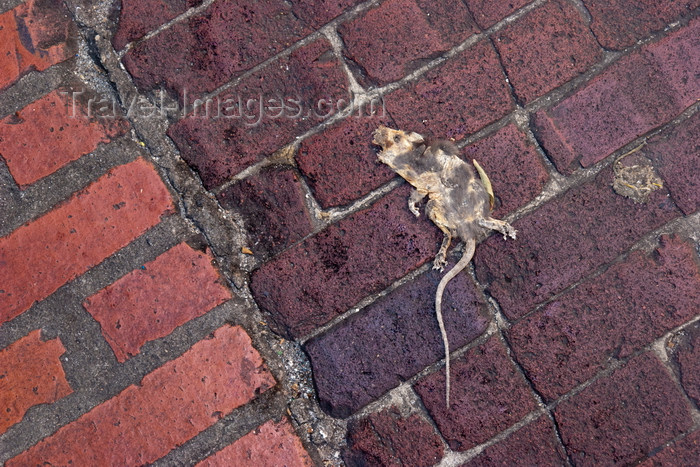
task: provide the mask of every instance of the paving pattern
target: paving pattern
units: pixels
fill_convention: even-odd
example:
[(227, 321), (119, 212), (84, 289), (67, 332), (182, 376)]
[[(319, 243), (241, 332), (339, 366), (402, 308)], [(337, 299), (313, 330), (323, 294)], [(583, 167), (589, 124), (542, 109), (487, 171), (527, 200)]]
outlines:
[[(700, 1), (689, 0), (635, 2), (591, 0), (305, 1), (163, 0), (0, 0), (0, 461), (6, 465), (147, 465), (700, 465)], [(519, 231), (516, 242), (493, 236), (480, 239), (472, 266), (448, 286), (442, 306), (452, 351), (452, 406), (445, 408), (445, 361), (432, 303), (441, 275), (430, 268), (442, 234), (424, 215), (416, 219), (406, 208), (410, 187), (377, 159), (370, 133), (381, 124), (454, 140), (466, 161), (477, 159), (491, 177), (496, 197), (494, 216), (507, 219)], [(457, 245), (449, 257), (452, 266), (461, 254)], [(654, 177), (621, 177), (644, 172)]]

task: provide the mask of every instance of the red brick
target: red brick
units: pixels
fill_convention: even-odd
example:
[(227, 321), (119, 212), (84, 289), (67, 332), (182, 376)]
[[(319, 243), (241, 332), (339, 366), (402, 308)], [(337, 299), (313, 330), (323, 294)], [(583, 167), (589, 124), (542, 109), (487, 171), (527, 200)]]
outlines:
[(417, 81), (395, 91), (385, 97), (386, 108), (399, 127), (425, 134), (458, 140), (501, 118), (514, 109), (514, 104), (495, 50), (489, 41), (482, 41), (449, 60), (439, 67), (425, 74)]
[(233, 185), (217, 195), (223, 207), (233, 210), (243, 217), (248, 233), (248, 245), (257, 257), (266, 258), (280, 252), (309, 234), (313, 228), (311, 217), (305, 205), (305, 193), (296, 174), (293, 170), (281, 168), (268, 168)]
[(574, 95), (554, 106), (536, 113), (534, 121), (537, 135), (559, 170), (565, 173), (572, 173), (578, 166), (589, 167), (619, 148), (652, 129), (670, 120), (694, 102), (700, 94), (700, 78), (696, 72), (700, 67), (700, 54), (693, 53), (700, 48), (700, 20), (696, 20), (662, 40), (644, 47), (640, 51), (625, 57), (611, 66)]
[(188, 8), (200, 5), (203, 0), (149, 0), (145, 1), (121, 0), (118, 28), (112, 39), (112, 43), (116, 50), (124, 49), (126, 44), (142, 37), (148, 33), (188, 10)]
[(505, 241), (499, 236), (491, 236), (476, 250), (475, 263), (477, 275), (500, 304), (508, 319), (517, 319), (530, 311), (535, 305), (543, 302), (597, 268), (611, 261), (631, 247), (643, 235), (682, 214), (671, 202), (665, 189), (654, 191), (647, 204), (635, 204), (632, 200), (615, 194), (610, 186), (613, 180), (612, 168), (606, 168), (594, 179), (561, 195), (514, 224), (519, 233), (516, 241)]
[(66, 352), (59, 338), (47, 341), (40, 341), (41, 330), (35, 330), (23, 338), (0, 351), (0, 413), (0, 434), (4, 433), (8, 428), (22, 419), (29, 408), (38, 404), (51, 403), (71, 393), (72, 389), (66, 379), (59, 357)]
[(485, 343), (470, 350), (464, 355), (452, 362), (451, 371), (451, 406), (447, 408), (445, 402), (445, 368), (420, 380), (414, 387), (451, 449), (461, 451), (467, 450), (489, 439), (518, 421), (537, 408), (536, 402), (523, 377), (519, 374), (510, 360), (503, 345), (497, 336), (493, 336)]
[(700, 464), (700, 430), (697, 430), (680, 440), (670, 445), (640, 464), (640, 467), (673, 467), (681, 465), (696, 465)]
[(7, 462), (7, 466), (49, 463), (56, 465), (141, 465), (152, 462), (199, 433), (236, 408), (252, 400), (259, 393), (276, 384), (244, 330), (239, 327), (224, 326), (215, 332), (213, 336), (198, 343), (180, 357), (167, 363), (144, 377), (138, 386), (132, 384), (116, 396), (98, 406), (23, 453)]
[(259, 306), (269, 313), (278, 332), (296, 337), (302, 336), (339, 315), (368, 295), (381, 291), (394, 281), (432, 258), (439, 247), (440, 234), (423, 215), (417, 220), (406, 207), (409, 188), (405, 185), (376, 202), (370, 207), (338, 222), (283, 253), (252, 273), (251, 289)]
[(491, 0), (464, 0), (469, 8), (476, 22), (482, 29), (486, 29), (519, 9), (532, 1), (530, 0), (513, 0), (506, 2), (495, 2)]
[(464, 159), (471, 164), (474, 158), (486, 171), (492, 184), (496, 198), (496, 205), (494, 211), (494, 217), (500, 217), (521, 207), (538, 195), (549, 178), (547, 170), (542, 159), (533, 143), (513, 124), (509, 124), (491, 135), (465, 147), (462, 152)]
[(620, 50), (633, 45), (639, 40), (644, 39), (652, 33), (663, 30), (667, 25), (679, 19), (700, 5), (700, 0), (645, 0), (633, 2), (622, 0), (582, 0), (592, 18), (591, 29), (603, 47), (614, 50)]
[(185, 94), (193, 99), (212, 91), (242, 72), (250, 69), (283, 50), (308, 34), (310, 30), (292, 14), (290, 5), (282, 0), (272, 0), (265, 2), (249, 2), (238, 0), (224, 0), (215, 2), (203, 12), (173, 26), (152, 38), (138, 44), (124, 56), (123, 62), (140, 90), (151, 90), (162, 86), (181, 97)]
[(231, 298), (229, 290), (222, 285), (222, 279), (212, 265), (213, 257), (209, 254), (196, 251), (182, 242), (140, 269), (133, 271), (89, 298), (83, 304), (85, 308), (100, 324), (103, 335), (112, 348), (118, 361), (122, 362), (139, 353), (140, 348), (147, 342), (167, 335), (180, 325), (205, 313), (214, 307)]
[[(237, 85), (213, 100), (214, 107), (221, 105), (221, 117), (215, 120), (212, 116), (192, 115), (171, 126), (168, 133), (178, 146), (185, 160), (198, 170), (207, 188), (219, 185), (232, 176), (291, 142), (293, 138), (322, 122), (333, 109), (317, 108), (318, 103), (329, 103), (333, 106), (346, 106), (350, 101), (350, 95), (347, 89), (347, 78), (327, 41), (320, 39), (294, 51), (290, 56), (284, 58), (244, 79)], [(240, 109), (226, 111), (226, 107), (237, 106), (240, 97), (244, 109), (249, 99), (255, 100), (251, 110), (245, 110), (242, 118)], [(261, 98), (266, 104), (268, 99), (278, 99), (274, 105), (265, 105), (262, 114), (260, 110)], [(287, 109), (279, 111), (273, 108), (283, 99)]]
[(663, 334), (693, 317), (700, 302), (700, 271), (697, 264), (693, 246), (676, 238), (663, 237), (661, 246), (651, 258), (638, 251), (633, 252), (625, 262), (614, 265), (602, 275), (586, 282), (511, 327), (508, 334), (514, 354), (541, 395), (550, 401), (566, 393), (604, 368), (614, 359), (627, 357)]
[(653, 449), (672, 439), (693, 425), (689, 407), (662, 365), (651, 353), (645, 353), (631, 360), (627, 365), (607, 376), (595, 381), (581, 392), (564, 401), (556, 407), (554, 414), (565, 446), (574, 465), (628, 465), (644, 458)]
[[(700, 324), (696, 323), (680, 333), (680, 338), (672, 353), (673, 360), (677, 367), (680, 375), (681, 385), (690, 398), (694, 401), (696, 405), (700, 406)], [(696, 300), (695, 303), (696, 307), (700, 301)], [(697, 296), (697, 288), (695, 292)]]
[(345, 205), (378, 188), (395, 177), (395, 173), (384, 164), (378, 161), (376, 147), (371, 143), (373, 131), (381, 124), (396, 128), (389, 117), (384, 115), (350, 117), (303, 141), (300, 147), (296, 158), (300, 169), (307, 181), (316, 199), (323, 208)]
[[(434, 295), (443, 274), (433, 270), (397, 288), (322, 335), (308, 341), (304, 346), (311, 363), (320, 405), (333, 416), (345, 418), (427, 367), (444, 358), (444, 349), (434, 310)], [(465, 345), (483, 333), (490, 323), (483, 299), (468, 276), (464, 272), (450, 282), (444, 293), (443, 314), (451, 348), (455, 349)], [(454, 266), (452, 261), (447, 268)]]
[(30, 0), (0, 15), (0, 90), (4, 89), (32, 70), (42, 71), (51, 66), (72, 57), (77, 51), (77, 30), (64, 3), (42, 0)]
[(269, 421), (242, 437), (232, 444), (197, 464), (197, 467), (217, 467), (242, 466), (246, 465), (253, 466), (271, 466), (276, 465), (290, 467), (311, 467), (313, 462), (303, 447), (288, 420), (284, 418), (278, 423)]
[(523, 465), (540, 466), (558, 466), (567, 465), (566, 455), (557, 441), (551, 422), (547, 416), (542, 416), (535, 421), (528, 424), (498, 443), (486, 448), (477, 456), (462, 467), (475, 466), (482, 466), (486, 467)]
[(86, 108), (68, 91), (54, 91), (14, 114), (0, 120), (0, 154), (5, 160), (14, 179), (22, 188), (54, 172), (69, 163), (94, 150), (99, 143), (104, 143), (126, 131), (128, 124), (124, 119), (100, 118), (89, 118), (93, 107)]
[(506, 26), (493, 36), (493, 40), (516, 95), (522, 102), (527, 103), (577, 76), (602, 59), (602, 52), (595, 39), (580, 14), (571, 3), (555, 0), (546, 3), (528, 13), (517, 21)]
[(29, 308), (34, 302), (44, 299), (60, 287), (102, 261), (159, 222), (161, 216), (174, 208), (168, 191), (151, 165), (143, 160), (138, 160), (115, 168), (86, 188), (75, 194), (66, 202), (44, 216), (21, 227), (9, 235), (0, 239), (0, 271), (0, 323), (13, 318)]
[(380, 412), (371, 414), (358, 420), (353, 420), (349, 423), (348, 448), (343, 457), (348, 467), (400, 465), (421, 466), (434, 466), (443, 456), (444, 450), (441, 440), (430, 424), (416, 413), (404, 418), (395, 406)]
[(414, 0), (389, 0), (367, 11), (353, 20), (339, 26), (338, 31), (346, 47), (345, 54), (348, 58), (362, 67), (364, 78), (374, 85), (381, 85), (396, 81), (427, 62), (455, 46), (477, 31), (472, 19), (466, 7), (461, 1), (451, 0), (440, 2), (421, 2)]
[(318, 28), (330, 21), (342, 13), (363, 2), (363, 0), (291, 0), (293, 13), (314, 28)]

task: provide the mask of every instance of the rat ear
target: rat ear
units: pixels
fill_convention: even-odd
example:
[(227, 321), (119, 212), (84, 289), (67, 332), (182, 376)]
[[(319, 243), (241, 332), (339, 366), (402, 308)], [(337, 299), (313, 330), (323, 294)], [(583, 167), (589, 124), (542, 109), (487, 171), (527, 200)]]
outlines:
[(412, 132), (407, 135), (407, 140), (411, 143), (415, 144), (419, 144), (424, 142), (424, 140), (423, 136), (417, 133), (413, 132)]

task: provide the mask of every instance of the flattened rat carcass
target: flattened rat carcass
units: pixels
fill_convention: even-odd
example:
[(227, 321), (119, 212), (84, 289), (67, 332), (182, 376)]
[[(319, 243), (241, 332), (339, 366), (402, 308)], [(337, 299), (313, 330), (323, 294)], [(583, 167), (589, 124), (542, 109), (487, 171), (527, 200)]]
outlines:
[(457, 237), (465, 243), (463, 255), (456, 265), (443, 276), (436, 291), (435, 310), (445, 350), (446, 372), (446, 406), (450, 406), (450, 368), (449, 345), (441, 310), (442, 295), (447, 284), (468, 265), (473, 256), (477, 237), (481, 230), (495, 230), (507, 237), (516, 238), (516, 230), (505, 221), (495, 219), (490, 216), (494, 198), (488, 178), (477, 162), (473, 161), (480, 177), (476, 177), (470, 166), (458, 156), (460, 150), (448, 140), (428, 141), (418, 133), (391, 129), (381, 125), (374, 133), (373, 143), (383, 147), (378, 156), (379, 160), (386, 164), (414, 187), (408, 201), (408, 206), (413, 215), (420, 216), (417, 204), (427, 196), (428, 200), (425, 209), (429, 219), (444, 233), (442, 244), (433, 262), (433, 269), (443, 270), (446, 263), (447, 251), (453, 238)]

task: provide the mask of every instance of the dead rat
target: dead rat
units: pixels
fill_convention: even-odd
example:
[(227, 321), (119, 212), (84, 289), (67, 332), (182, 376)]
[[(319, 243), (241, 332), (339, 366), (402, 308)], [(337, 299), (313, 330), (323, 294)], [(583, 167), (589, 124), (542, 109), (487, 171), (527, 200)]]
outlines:
[(425, 210), (429, 218), (444, 234), (442, 244), (434, 260), (433, 269), (443, 270), (446, 263), (446, 255), (453, 237), (459, 237), (465, 244), (463, 255), (456, 265), (443, 276), (436, 291), (435, 310), (445, 350), (446, 372), (446, 402), (448, 409), (450, 404), (450, 369), (449, 346), (441, 311), (442, 295), (447, 284), (469, 264), (475, 251), (476, 238), (482, 230), (497, 230), (506, 237), (516, 238), (516, 230), (506, 222), (492, 218), (490, 214), (493, 204), (493, 195), (488, 178), (477, 162), (473, 161), (480, 177), (476, 177), (471, 167), (458, 156), (459, 150), (453, 143), (443, 140), (428, 142), (418, 133), (391, 129), (381, 125), (374, 133), (373, 143), (383, 147), (378, 156), (379, 160), (386, 164), (415, 188), (408, 200), (409, 209), (416, 216), (420, 215), (417, 205), (423, 198), (428, 197)]

